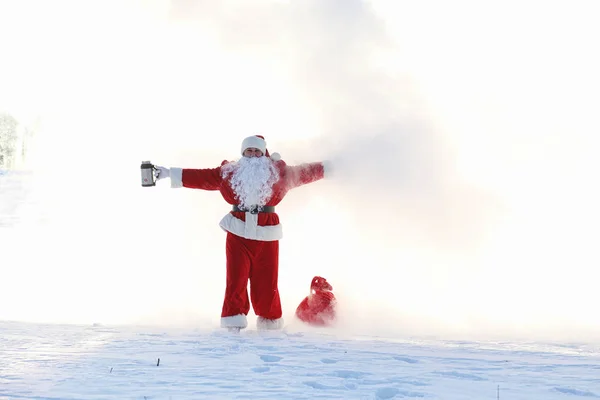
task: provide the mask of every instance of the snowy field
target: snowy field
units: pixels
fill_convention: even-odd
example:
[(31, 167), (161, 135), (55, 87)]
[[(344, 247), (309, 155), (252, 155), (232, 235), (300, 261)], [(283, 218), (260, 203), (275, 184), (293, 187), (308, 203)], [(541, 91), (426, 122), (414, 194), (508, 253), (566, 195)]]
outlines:
[(351, 337), (323, 332), (292, 331), (274, 332), (243, 331), (239, 334), (231, 334), (218, 330), (177, 330), (128, 327), (50, 325), (2, 322), (0, 326), (0, 399), (243, 399), (392, 399), (396, 398), (461, 399), (559, 400), (600, 398), (600, 347), (572, 344), (437, 341), (413, 338)]

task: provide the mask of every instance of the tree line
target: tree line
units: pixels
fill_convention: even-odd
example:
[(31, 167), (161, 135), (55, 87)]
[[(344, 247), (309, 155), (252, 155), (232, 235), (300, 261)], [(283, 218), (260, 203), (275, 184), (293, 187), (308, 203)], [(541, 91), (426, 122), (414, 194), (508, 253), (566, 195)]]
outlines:
[(16, 118), (11, 114), (4, 112), (0, 112), (0, 169), (9, 169), (15, 167), (19, 161), (23, 161), (27, 152), (28, 140), (34, 132), (28, 127), (21, 126)]

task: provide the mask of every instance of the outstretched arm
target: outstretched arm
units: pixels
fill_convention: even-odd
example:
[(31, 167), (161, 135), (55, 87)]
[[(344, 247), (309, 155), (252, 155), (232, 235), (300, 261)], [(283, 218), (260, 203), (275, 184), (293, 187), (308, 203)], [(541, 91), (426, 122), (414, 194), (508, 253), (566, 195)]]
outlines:
[(296, 166), (286, 166), (285, 174), (288, 187), (291, 189), (297, 187), (317, 181), (325, 177), (325, 170), (324, 163), (320, 162), (316, 162), (314, 163), (309, 163)]
[(171, 188), (177, 188), (182, 187), (206, 190), (219, 190), (222, 181), (221, 168), (217, 167), (218, 168), (204, 169), (193, 169), (171, 168), (170, 172), (171, 182)]

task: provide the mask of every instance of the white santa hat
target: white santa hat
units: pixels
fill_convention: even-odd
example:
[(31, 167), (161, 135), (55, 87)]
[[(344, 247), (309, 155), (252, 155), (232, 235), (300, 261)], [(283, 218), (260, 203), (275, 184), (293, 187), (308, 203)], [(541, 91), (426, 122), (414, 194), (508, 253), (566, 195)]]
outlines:
[(270, 155), (268, 151), (266, 141), (263, 136), (259, 135), (254, 135), (245, 138), (242, 143), (241, 150), (241, 154), (243, 155), (246, 149), (251, 148), (255, 148), (261, 150), (264, 155), (271, 158), (273, 161), (277, 161), (281, 159), (279, 153), (274, 153)]

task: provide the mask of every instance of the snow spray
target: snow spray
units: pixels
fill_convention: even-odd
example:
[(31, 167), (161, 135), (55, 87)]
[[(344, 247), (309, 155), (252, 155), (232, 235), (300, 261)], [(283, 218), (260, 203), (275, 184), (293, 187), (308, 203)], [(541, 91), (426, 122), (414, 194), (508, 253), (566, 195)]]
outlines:
[(143, 187), (148, 187), (155, 186), (156, 182), (154, 176), (154, 172), (155, 168), (153, 164), (149, 161), (143, 161), (141, 165), (141, 182)]

